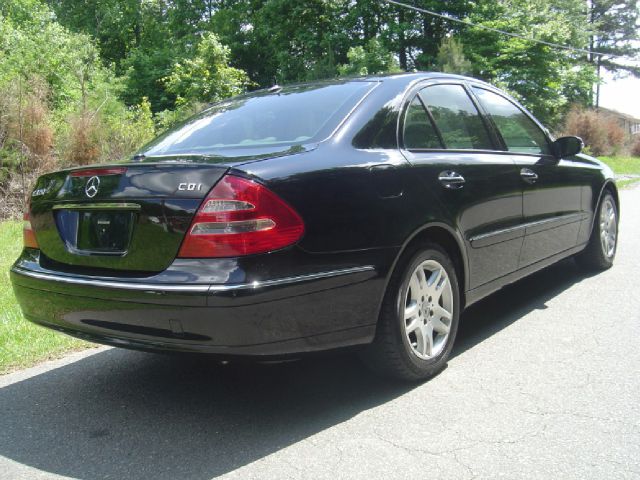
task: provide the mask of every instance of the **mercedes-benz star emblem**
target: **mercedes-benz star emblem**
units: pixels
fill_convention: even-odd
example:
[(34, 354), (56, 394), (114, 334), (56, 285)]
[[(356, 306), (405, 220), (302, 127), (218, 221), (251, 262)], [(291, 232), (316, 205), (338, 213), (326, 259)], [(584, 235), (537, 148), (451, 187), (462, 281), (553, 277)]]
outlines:
[(85, 188), (85, 193), (89, 198), (93, 198), (98, 192), (99, 187), (100, 183), (100, 180), (98, 176), (92, 176), (87, 182)]

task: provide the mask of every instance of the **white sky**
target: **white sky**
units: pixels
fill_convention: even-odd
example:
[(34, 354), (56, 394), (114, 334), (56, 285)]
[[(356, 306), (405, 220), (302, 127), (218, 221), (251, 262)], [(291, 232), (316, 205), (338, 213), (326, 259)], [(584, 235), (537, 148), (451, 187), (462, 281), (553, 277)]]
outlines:
[(632, 76), (615, 80), (609, 72), (605, 72), (603, 78), (607, 82), (601, 86), (600, 95), (600, 105), (604, 107), (628, 114), (640, 119), (640, 79)]

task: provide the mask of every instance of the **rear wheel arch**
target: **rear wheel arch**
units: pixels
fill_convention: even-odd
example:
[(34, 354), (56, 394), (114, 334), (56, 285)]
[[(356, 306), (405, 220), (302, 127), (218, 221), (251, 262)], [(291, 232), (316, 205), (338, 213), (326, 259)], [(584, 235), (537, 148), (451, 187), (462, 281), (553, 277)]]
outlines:
[[(412, 381), (423, 380), (436, 374), (446, 365), (455, 339), (461, 311), (464, 307), (463, 288), (458, 280), (464, 273), (463, 252), (454, 233), (444, 226), (428, 225), (411, 236), (398, 254), (387, 280), (378, 315), (373, 341), (359, 352), (362, 359), (373, 370), (397, 379)], [(411, 332), (422, 330), (423, 341), (435, 348), (436, 342), (436, 330), (440, 333), (441, 349), (436, 352), (427, 347), (423, 353), (427, 354), (426, 358), (419, 355), (420, 341), (418, 337), (411, 337)], [(427, 264), (441, 273), (427, 275), (434, 283), (428, 283), (424, 275), (417, 277), (417, 283), (412, 283), (417, 270)], [(446, 304), (446, 298), (437, 285), (448, 285), (454, 287), (449, 289), (450, 305)], [(436, 328), (436, 318), (440, 326), (449, 325), (444, 331)], [(405, 304), (411, 294), (413, 305)], [(412, 294), (414, 286), (418, 289), (417, 297)], [(414, 327), (407, 327), (407, 318)]]
[[(396, 257), (388, 273), (385, 286), (385, 295), (387, 294), (387, 290), (390, 280), (396, 269), (404, 267), (403, 261), (406, 261), (418, 249), (423, 245), (436, 244), (443, 248), (450, 258), (456, 270), (460, 294), (461, 306), (464, 307), (465, 303), (465, 294), (468, 275), (468, 261), (461, 237), (453, 228), (446, 224), (438, 222), (434, 222), (426, 225), (412, 233), (405, 242)], [(380, 307), (383, 299), (380, 299)]]

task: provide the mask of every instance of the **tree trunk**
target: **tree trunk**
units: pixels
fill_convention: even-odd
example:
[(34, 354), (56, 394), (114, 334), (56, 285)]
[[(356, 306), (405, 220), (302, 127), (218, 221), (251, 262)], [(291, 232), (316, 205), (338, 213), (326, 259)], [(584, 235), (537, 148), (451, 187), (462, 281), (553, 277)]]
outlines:
[(404, 21), (405, 19), (404, 14), (404, 10), (400, 10), (398, 16), (398, 21), (400, 30), (399, 37), (399, 47), (398, 54), (399, 58), (400, 68), (405, 71), (407, 70), (407, 58), (406, 43), (406, 39), (404, 31)]

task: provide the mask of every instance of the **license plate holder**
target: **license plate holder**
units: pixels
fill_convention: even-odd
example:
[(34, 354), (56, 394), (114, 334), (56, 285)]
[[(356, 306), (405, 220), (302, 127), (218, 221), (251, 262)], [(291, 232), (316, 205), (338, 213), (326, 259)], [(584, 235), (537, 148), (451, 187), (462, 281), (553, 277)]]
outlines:
[(126, 253), (129, 247), (134, 221), (134, 213), (126, 211), (78, 211), (78, 217), (76, 243), (75, 248), (80, 251), (114, 255), (122, 255)]

